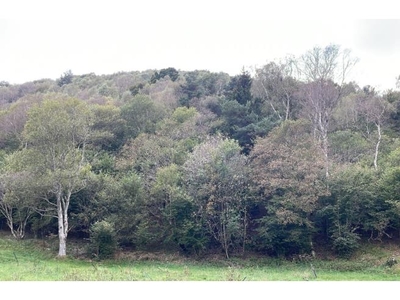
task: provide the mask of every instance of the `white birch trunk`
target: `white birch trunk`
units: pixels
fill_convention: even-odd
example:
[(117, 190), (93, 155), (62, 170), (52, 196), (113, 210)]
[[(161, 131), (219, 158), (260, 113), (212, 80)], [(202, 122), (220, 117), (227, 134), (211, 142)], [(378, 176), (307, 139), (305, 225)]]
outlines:
[(378, 168), (378, 164), (377, 162), (378, 158), (379, 148), (381, 140), (381, 127), (379, 123), (376, 124), (378, 133), (378, 140), (375, 148), (374, 163), (374, 167), (376, 171)]
[(58, 225), (59, 247), (59, 251), (58, 256), (61, 257), (65, 257), (66, 255), (66, 246), (68, 230), (68, 215), (69, 195), (64, 200), (62, 196), (60, 191), (57, 196), (57, 209)]

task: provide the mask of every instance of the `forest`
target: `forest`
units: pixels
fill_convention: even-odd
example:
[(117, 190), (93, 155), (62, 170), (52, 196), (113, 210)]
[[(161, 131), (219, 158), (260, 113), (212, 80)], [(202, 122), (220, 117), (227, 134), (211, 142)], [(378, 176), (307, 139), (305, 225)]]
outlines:
[(227, 258), (248, 252), (287, 257), (296, 254), (313, 254), (319, 244), (327, 245), (339, 256), (350, 256), (364, 240), (383, 241), (400, 237), (400, 83), (397, 90), (379, 91), (370, 86), (361, 87), (347, 80), (349, 74), (357, 65), (357, 59), (351, 52), (335, 44), (322, 47), (315, 47), (298, 57), (288, 57), (246, 70), (235, 76), (203, 70), (185, 71), (171, 67), (158, 70), (123, 72), (107, 75), (86, 74), (76, 75), (69, 69), (57, 79), (42, 79), (21, 84), (0, 83), (0, 230), (10, 232), (15, 239), (57, 237), (60, 257), (68, 255), (68, 237), (90, 241), (91, 254), (107, 258), (120, 248), (129, 249), (177, 251), (190, 256), (219, 252)]

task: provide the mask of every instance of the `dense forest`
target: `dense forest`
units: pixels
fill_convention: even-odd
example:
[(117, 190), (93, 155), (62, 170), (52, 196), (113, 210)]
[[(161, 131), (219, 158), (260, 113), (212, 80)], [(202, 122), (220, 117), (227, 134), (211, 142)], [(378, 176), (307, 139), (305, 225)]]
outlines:
[[(172, 68), (101, 75), (93, 74), (75, 75), (69, 70), (56, 80), (45, 79), (19, 84), (0, 83), (0, 229), (10, 231), (17, 240), (28, 236), (39, 238), (55, 235), (59, 237), (59, 257), (67, 254), (67, 236), (103, 242), (114, 249), (118, 246), (133, 249), (161, 249), (177, 251), (190, 255), (219, 252), (228, 257), (249, 252), (287, 256), (313, 252), (317, 244), (329, 245), (339, 255), (350, 255), (363, 240), (381, 240), (400, 237), (400, 90), (377, 91), (371, 86), (359, 87), (356, 82), (347, 82), (347, 76), (358, 63), (351, 52), (334, 45), (312, 48), (301, 56), (274, 61), (235, 76), (203, 70), (183, 71)], [(111, 250), (103, 247), (104, 254)]]

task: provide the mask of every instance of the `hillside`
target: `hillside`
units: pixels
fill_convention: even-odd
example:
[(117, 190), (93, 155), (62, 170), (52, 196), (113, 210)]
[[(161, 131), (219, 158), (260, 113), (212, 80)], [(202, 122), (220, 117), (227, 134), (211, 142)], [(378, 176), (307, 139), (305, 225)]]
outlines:
[[(400, 225), (399, 109), (400, 91), (377, 91), (370, 86), (359, 87), (355, 82), (346, 82), (347, 67), (355, 62), (341, 52), (339, 46), (331, 45), (323, 49), (315, 47), (295, 61), (271, 62), (250, 72), (244, 70), (236, 76), (204, 70), (188, 71), (170, 69), (124, 72), (100, 76), (95, 74), (75, 75), (69, 70), (56, 80), (44, 79), (17, 85), (0, 82), (0, 230), (7, 231), (17, 239), (32, 237), (45, 240), (49, 236), (57, 236), (59, 257), (69, 254), (68, 239), (90, 240), (92, 255), (102, 258), (113, 256), (118, 249), (172, 251), (194, 258), (216, 253), (228, 258), (253, 254), (292, 258), (297, 255), (314, 255), (322, 247), (336, 258), (349, 258), (368, 242), (390, 243), (399, 239)], [(309, 64), (316, 57), (320, 64)]]

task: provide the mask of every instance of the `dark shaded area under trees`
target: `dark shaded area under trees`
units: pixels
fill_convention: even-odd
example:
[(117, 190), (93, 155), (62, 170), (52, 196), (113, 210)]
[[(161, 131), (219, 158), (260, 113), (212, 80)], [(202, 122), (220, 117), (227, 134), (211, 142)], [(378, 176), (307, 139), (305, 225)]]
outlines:
[(361, 88), (354, 82), (346, 82), (346, 75), (356, 63), (350, 52), (334, 45), (323, 48), (315, 47), (299, 58), (269, 63), (250, 72), (244, 70), (237, 76), (200, 70), (187, 72), (171, 68), (97, 76), (93, 74), (75, 75), (69, 70), (56, 80), (44, 79), (17, 85), (0, 81), (0, 230), (10, 230), (14, 238), (21, 239), (28, 235), (43, 238), (51, 233), (59, 236), (61, 257), (68, 253), (67, 235), (91, 240), (91, 252), (99, 257), (108, 257), (120, 246), (146, 250), (155, 248), (180, 251), (188, 255), (199, 255), (211, 252), (223, 253), (226, 257), (252, 252), (287, 256), (312, 252), (319, 245), (328, 246), (341, 256), (351, 255), (362, 240), (381, 240), (399, 237), (400, 221), (400, 94), (399, 90), (377, 91), (368, 86)]

